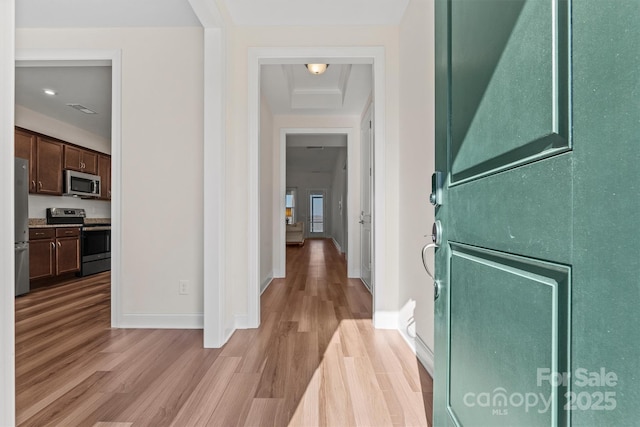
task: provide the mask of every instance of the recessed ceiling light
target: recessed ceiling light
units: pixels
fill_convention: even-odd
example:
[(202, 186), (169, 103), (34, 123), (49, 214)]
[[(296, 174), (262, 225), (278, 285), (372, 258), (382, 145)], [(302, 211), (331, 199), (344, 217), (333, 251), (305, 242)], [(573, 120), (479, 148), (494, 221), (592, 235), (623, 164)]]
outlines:
[(57, 92), (51, 89), (43, 89), (43, 92), (48, 95), (50, 96), (54, 96), (58, 93)]

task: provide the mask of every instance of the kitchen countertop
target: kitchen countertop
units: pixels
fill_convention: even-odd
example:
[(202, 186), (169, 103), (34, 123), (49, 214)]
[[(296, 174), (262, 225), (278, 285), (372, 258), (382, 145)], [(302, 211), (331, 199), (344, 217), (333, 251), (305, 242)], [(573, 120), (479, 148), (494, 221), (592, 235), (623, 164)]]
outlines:
[[(99, 228), (110, 229), (110, 225), (103, 225), (105, 224), (110, 224), (111, 220), (110, 218), (85, 218), (84, 224), (47, 224), (46, 218), (29, 218), (29, 228), (52, 228), (75, 227), (82, 227), (83, 225), (100, 224), (103, 226)], [(97, 227), (94, 228), (97, 229)]]

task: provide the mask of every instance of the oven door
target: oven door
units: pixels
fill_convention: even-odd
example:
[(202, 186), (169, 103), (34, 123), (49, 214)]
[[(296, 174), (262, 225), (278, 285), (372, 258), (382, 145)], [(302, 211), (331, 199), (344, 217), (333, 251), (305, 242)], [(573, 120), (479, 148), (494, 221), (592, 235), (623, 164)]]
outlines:
[(82, 258), (83, 262), (87, 262), (106, 258), (110, 258), (110, 236), (111, 232), (110, 229), (105, 229), (97, 227), (95, 228), (87, 227), (89, 228), (83, 228), (82, 233)]
[(110, 227), (84, 227), (82, 231), (82, 241), (81, 246), (82, 256), (81, 269), (78, 275), (83, 277), (111, 270), (111, 261), (110, 246), (111, 242), (110, 235)]

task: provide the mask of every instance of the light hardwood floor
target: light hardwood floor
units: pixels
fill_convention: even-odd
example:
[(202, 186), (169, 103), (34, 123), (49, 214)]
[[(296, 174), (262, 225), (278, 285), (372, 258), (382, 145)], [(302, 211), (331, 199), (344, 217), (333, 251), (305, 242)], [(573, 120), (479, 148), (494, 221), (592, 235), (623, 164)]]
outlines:
[(287, 247), (287, 279), (275, 280), (261, 298), (262, 321), (259, 329), (237, 331), (223, 349), (203, 349), (201, 330), (129, 330), (109, 328), (109, 274), (103, 274), (53, 288), (38, 290), (16, 300), (16, 354), (17, 418), (20, 426), (98, 426), (102, 427), (157, 426), (426, 426), (431, 418), (432, 380), (396, 331), (376, 330), (371, 327), (371, 296), (359, 280), (346, 279), (346, 264), (329, 240), (308, 240), (304, 247)]

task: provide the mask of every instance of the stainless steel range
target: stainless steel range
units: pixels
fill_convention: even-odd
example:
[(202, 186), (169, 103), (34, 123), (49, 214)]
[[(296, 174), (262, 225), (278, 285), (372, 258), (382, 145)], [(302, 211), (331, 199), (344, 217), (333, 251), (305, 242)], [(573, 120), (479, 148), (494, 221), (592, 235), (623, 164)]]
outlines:
[(111, 270), (111, 230), (110, 223), (98, 223), (86, 221), (86, 213), (84, 209), (50, 208), (47, 211), (47, 224), (77, 224), (81, 226), (81, 268), (78, 276), (86, 276)]

